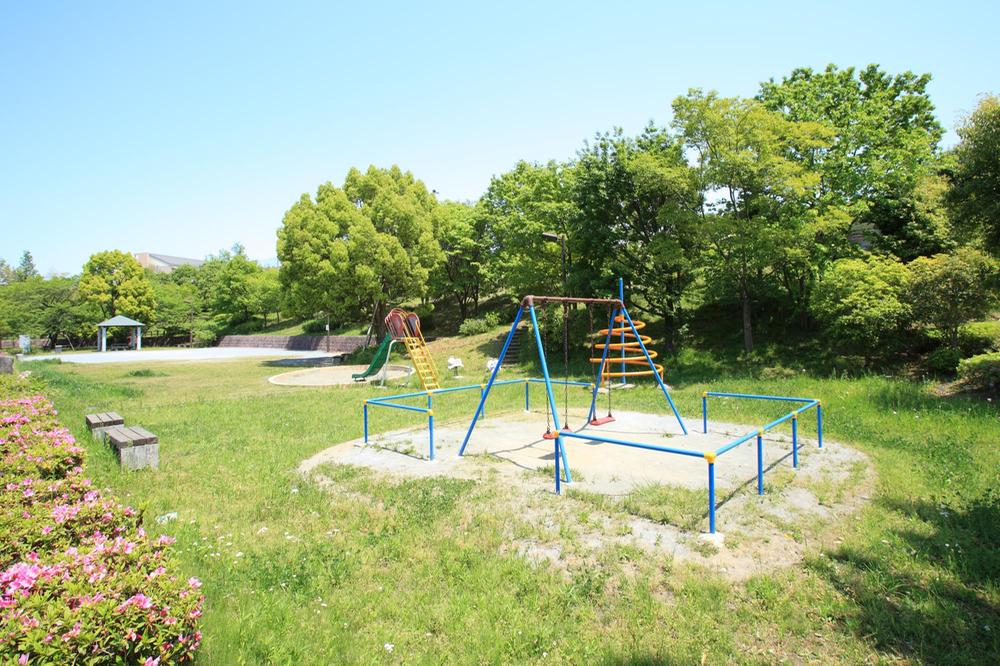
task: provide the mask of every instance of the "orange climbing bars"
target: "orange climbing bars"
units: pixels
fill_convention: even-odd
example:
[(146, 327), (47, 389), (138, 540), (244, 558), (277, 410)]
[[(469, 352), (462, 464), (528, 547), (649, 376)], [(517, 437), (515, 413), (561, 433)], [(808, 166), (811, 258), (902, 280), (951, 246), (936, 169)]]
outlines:
[[(601, 375), (608, 378), (634, 377), (659, 375), (662, 381), (664, 377), (664, 366), (654, 363), (655, 371), (651, 368), (646, 356), (642, 354), (642, 346), (651, 344), (651, 338), (645, 335), (634, 333), (632, 327), (628, 325), (623, 315), (617, 315), (614, 320), (614, 324), (621, 324), (610, 329), (606, 328), (599, 330), (597, 336), (608, 338), (609, 333), (624, 341), (615, 343), (601, 342), (594, 342), (593, 349), (597, 352), (602, 352), (601, 356), (590, 357), (589, 361), (593, 364), (603, 364)], [(606, 367), (608, 363), (627, 365), (645, 366), (644, 370), (630, 370), (612, 371)], [(606, 348), (610, 350), (622, 350), (627, 353), (639, 353), (633, 356), (624, 355), (613, 360), (605, 358), (603, 352)], [(638, 320), (633, 320), (635, 331), (645, 328), (646, 324)], [(658, 353), (653, 350), (647, 350), (650, 359), (658, 358)]]

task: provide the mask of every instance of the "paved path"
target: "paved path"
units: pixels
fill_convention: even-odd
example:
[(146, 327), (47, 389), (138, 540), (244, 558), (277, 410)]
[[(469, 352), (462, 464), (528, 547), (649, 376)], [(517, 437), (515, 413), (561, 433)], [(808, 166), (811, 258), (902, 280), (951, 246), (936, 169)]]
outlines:
[(97, 364), (106, 363), (132, 363), (166, 361), (196, 361), (219, 360), (254, 357), (305, 358), (323, 358), (340, 355), (317, 351), (296, 351), (262, 348), (228, 348), (212, 347), (207, 348), (158, 349), (154, 350), (75, 353), (55, 354), (21, 357), (21, 361), (31, 361), (53, 359), (58, 359), (65, 363)]

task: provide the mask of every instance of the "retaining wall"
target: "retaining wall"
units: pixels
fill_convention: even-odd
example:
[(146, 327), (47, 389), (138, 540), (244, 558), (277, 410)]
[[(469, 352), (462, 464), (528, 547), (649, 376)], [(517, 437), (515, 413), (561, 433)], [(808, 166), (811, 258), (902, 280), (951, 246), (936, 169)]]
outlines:
[(335, 353), (349, 353), (365, 345), (366, 336), (311, 336), (307, 335), (289, 336), (257, 335), (226, 335), (220, 341), (218, 347), (270, 348), (301, 351), (327, 351)]

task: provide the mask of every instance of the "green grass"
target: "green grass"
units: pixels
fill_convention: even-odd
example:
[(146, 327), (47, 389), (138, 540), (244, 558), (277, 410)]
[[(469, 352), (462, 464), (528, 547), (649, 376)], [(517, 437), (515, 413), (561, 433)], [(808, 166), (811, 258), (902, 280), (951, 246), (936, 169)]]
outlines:
[[(265, 381), (279, 370), (256, 360), (125, 366), (30, 365), (45, 380), (65, 422), (90, 450), (88, 474), (145, 512), (149, 526), (177, 537), (178, 558), (186, 573), (205, 580), (204, 663), (458, 662), (699, 663), (849, 662), (995, 663), (1000, 655), (1000, 426), (996, 405), (974, 397), (935, 397), (926, 385), (875, 377), (848, 380), (799, 376), (757, 380), (744, 371), (733, 373), (705, 355), (690, 354), (672, 376), (679, 408), (694, 421), (706, 388), (822, 397), (827, 437), (855, 445), (867, 453), (879, 477), (867, 505), (810, 546), (802, 564), (733, 584), (715, 573), (626, 547), (609, 547), (596, 562), (531, 563), (511, 548), (512, 530), (523, 529), (502, 506), (497, 485), (442, 478), (399, 480), (340, 465), (321, 468), (326, 487), (303, 479), (294, 471), (301, 460), (335, 443), (361, 436), (361, 400), (386, 392), (369, 386), (310, 388), (278, 387)], [(106, 449), (82, 435), (84, 413), (113, 410), (160, 435), (161, 471), (122, 474)], [(701, 494), (652, 487), (625, 500), (634, 512), (684, 525)], [(495, 353), (496, 334), (436, 342), (439, 360), (457, 344), (466, 363), (466, 383), (477, 383), (484, 358)], [(716, 400), (711, 405), (713, 419), (760, 424), (781, 412), (774, 404)], [(467, 422), (479, 392), (462, 392), (435, 399), (438, 422)], [(663, 411), (662, 397), (648, 384), (614, 399), (620, 408)], [(371, 417), (373, 433), (418, 424), (419, 416), (395, 410), (376, 410)], [(521, 406), (523, 387), (499, 388), (491, 398), (490, 415)], [(544, 511), (575, 502), (572, 515), (586, 515), (593, 505), (585, 499), (536, 497)], [(161, 526), (151, 519), (173, 510), (179, 519)], [(586, 393), (569, 393), (574, 404), (585, 405)], [(812, 436), (810, 418), (801, 419), (803, 436)]]

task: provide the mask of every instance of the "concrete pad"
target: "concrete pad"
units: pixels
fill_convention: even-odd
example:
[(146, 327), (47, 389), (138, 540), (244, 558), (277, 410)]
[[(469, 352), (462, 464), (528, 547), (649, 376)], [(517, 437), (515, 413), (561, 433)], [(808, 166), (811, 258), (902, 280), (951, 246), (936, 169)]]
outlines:
[[(368, 365), (347, 365), (340, 366), (313, 368), (288, 372), (270, 377), (268, 381), (277, 385), (300, 386), (325, 386), (364, 383), (353, 380), (351, 374), (360, 374), (367, 369)], [(415, 373), (412, 367), (397, 365), (390, 365), (386, 370), (385, 381), (393, 381), (403, 379)], [(366, 379), (370, 383), (378, 381), (381, 373)]]
[(167, 361), (200, 361), (223, 360), (243, 358), (267, 357), (286, 358), (290, 357), (301, 358), (323, 358), (335, 356), (340, 354), (315, 351), (296, 351), (266, 348), (209, 347), (211, 348), (187, 348), (128, 351), (71, 353), (28, 356), (19, 356), (20, 361), (33, 361), (57, 359), (64, 363), (94, 364), (115, 363), (137, 363)]
[[(465, 460), (456, 456), (469, 424), (435, 426), (435, 455), (440, 465), (430, 471), (422, 459), (428, 456), (428, 438), (425, 426), (371, 436), (369, 448), (356, 441), (346, 448), (337, 447), (336, 462), (359, 465), (410, 475), (444, 474), (464, 476), (463, 467), (471, 457), (484, 456), (507, 463), (514, 470), (527, 471), (552, 468), (554, 464), (554, 441), (541, 439), (546, 427), (545, 414), (521, 413), (480, 420), (467, 447)], [(582, 480), (572, 486), (607, 494), (625, 494), (643, 485), (659, 483), (694, 489), (707, 489), (707, 462), (705, 458), (653, 451), (588, 440), (563, 438), (571, 471)], [(579, 433), (688, 450), (701, 455), (756, 429), (750, 426), (710, 422), (707, 435), (695, 430), (696, 423), (688, 423), (689, 434), (685, 437), (673, 416), (628, 412), (615, 412), (616, 421), (600, 427), (587, 426)], [(716, 459), (716, 487), (719, 492), (755, 481), (757, 466), (755, 438)], [(768, 469), (776, 467), (792, 468), (790, 435), (769, 433), (764, 436), (765, 482)], [(799, 437), (800, 468), (817, 449), (815, 438)], [(844, 448), (832, 443), (823, 450), (827, 457), (855, 459)], [(577, 430), (584, 420), (585, 412), (570, 413), (570, 424)], [(803, 417), (801, 430), (808, 432), (807, 419)], [(373, 411), (371, 419), (378, 419), (378, 411)]]

